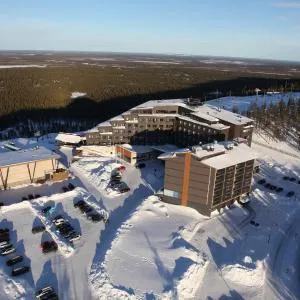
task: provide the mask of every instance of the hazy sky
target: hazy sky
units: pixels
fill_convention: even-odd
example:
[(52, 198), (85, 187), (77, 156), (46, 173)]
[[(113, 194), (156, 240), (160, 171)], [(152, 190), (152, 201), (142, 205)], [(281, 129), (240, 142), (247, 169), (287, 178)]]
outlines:
[(300, 0), (288, 1), (244, 0), (104, 0), (0, 0), (0, 49), (65, 50), (112, 51), (189, 54), (281, 59), (300, 61)]

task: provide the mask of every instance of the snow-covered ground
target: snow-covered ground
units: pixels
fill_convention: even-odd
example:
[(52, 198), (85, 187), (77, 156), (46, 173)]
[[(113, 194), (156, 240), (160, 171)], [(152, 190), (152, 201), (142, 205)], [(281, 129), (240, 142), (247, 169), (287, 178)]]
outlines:
[(256, 103), (258, 107), (263, 106), (261, 105), (267, 104), (268, 105), (272, 103), (274, 104), (279, 103), (281, 99), (286, 102), (291, 98), (295, 99), (300, 99), (300, 92), (292, 92), (288, 93), (268, 94), (265, 95), (243, 96), (238, 97), (236, 96), (232, 96), (224, 97), (208, 101), (208, 104), (216, 106), (232, 111), (233, 107), (237, 108), (239, 113), (243, 113), (249, 110), (249, 109), (253, 103)]
[(76, 92), (72, 92), (71, 97), (72, 99), (85, 96), (87, 94), (83, 92), (74, 91)]
[[(5, 266), (6, 257), (0, 257), (0, 299), (33, 299), (36, 290), (48, 284), (52, 285), (62, 299), (236, 299), (298, 299), (300, 294), (299, 274), (300, 256), (300, 183), (300, 159), (296, 158), (299, 152), (284, 142), (277, 143), (258, 132), (254, 134), (252, 147), (257, 152), (261, 170), (254, 178), (250, 207), (246, 209), (236, 205), (231, 209), (226, 209), (222, 214), (214, 213), (211, 218), (204, 217), (191, 208), (175, 206), (161, 202), (155, 194), (163, 185), (163, 165), (161, 161), (146, 162), (146, 168), (139, 170), (111, 155), (109, 148), (93, 146), (85, 155), (71, 165), (72, 183), (78, 188), (64, 194), (61, 189), (68, 181), (52, 184), (27, 186), (0, 192), (0, 196), (7, 205), (0, 209), (0, 228), (9, 227), (13, 244), (17, 247), (17, 252), (25, 256), (24, 264), (30, 265), (31, 272), (16, 278), (10, 276), (10, 267)], [(55, 213), (64, 215), (77, 231), (82, 234), (81, 239), (72, 246), (58, 235), (48, 219), (41, 214), (41, 208), (48, 204), (56, 205)], [(92, 223), (74, 207), (74, 202), (83, 198), (98, 211), (105, 210), (110, 214), (109, 223)], [(122, 179), (132, 190), (123, 194), (113, 193), (107, 188), (112, 170), (121, 164), (127, 166)], [(54, 135), (50, 135), (48, 140), (45, 136), (38, 141), (34, 139), (18, 139), (13, 141), (15, 146), (23, 149), (41, 145), (55, 150)], [(57, 253), (43, 254), (39, 246), (41, 242), (52, 238), (60, 245)], [(62, 162), (67, 165), (71, 162), (72, 150), (68, 147), (61, 147)], [(274, 192), (257, 183), (260, 178), (285, 190), (279, 193)], [(29, 193), (39, 193), (42, 197), (31, 202), (19, 202), (20, 197)], [(31, 234), (32, 225), (44, 223), (49, 233)], [(283, 176), (296, 177), (296, 182), (284, 180)], [(285, 195), (290, 191), (296, 192), (292, 198)], [(260, 225), (256, 227), (250, 224), (251, 219)], [(243, 108), (244, 100), (238, 102)]]

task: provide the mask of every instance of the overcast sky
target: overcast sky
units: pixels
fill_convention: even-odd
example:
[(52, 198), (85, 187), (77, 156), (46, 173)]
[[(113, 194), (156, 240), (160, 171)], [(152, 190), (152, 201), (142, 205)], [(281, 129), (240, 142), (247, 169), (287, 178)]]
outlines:
[(234, 0), (96, 0), (19, 0), (0, 0), (0, 49), (9, 50), (67, 50), (164, 53), (263, 58), (293, 60), (300, 61), (300, 1)]

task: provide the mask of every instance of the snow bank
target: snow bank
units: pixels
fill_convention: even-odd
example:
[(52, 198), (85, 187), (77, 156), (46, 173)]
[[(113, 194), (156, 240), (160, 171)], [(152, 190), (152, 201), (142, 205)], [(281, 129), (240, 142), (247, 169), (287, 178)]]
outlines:
[[(247, 287), (260, 287), (264, 285), (265, 278), (265, 274), (266, 270), (264, 265), (264, 261), (257, 261), (255, 265), (255, 268), (251, 268), (238, 264), (229, 265), (224, 267), (221, 271), (223, 277), (226, 281), (231, 282), (235, 284)], [(249, 261), (249, 257), (247, 260)]]

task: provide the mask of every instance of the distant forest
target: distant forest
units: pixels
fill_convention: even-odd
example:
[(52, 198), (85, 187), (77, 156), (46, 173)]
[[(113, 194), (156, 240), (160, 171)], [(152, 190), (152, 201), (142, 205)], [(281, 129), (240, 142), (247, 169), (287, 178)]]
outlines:
[[(13, 126), (17, 131), (6, 131), (2, 138), (12, 137), (16, 134), (26, 136), (32, 135), (37, 129), (44, 133), (62, 131), (78, 131), (87, 129), (112, 116), (150, 99), (161, 99), (185, 97), (198, 97), (204, 100), (217, 97), (212, 92), (219, 92), (218, 96), (237, 95), (246, 95), (253, 94), (256, 86), (264, 91), (273, 90), (289, 91), (300, 90), (300, 79), (289, 79), (277, 77), (267, 78), (262, 75), (250, 77), (245, 77), (245, 73), (204, 70), (200, 68), (193, 68), (182, 66), (147, 66), (105, 67), (77, 65), (70, 67), (22, 68), (0, 69), (0, 130)], [(86, 97), (71, 99), (71, 94), (76, 91), (86, 93)]]

